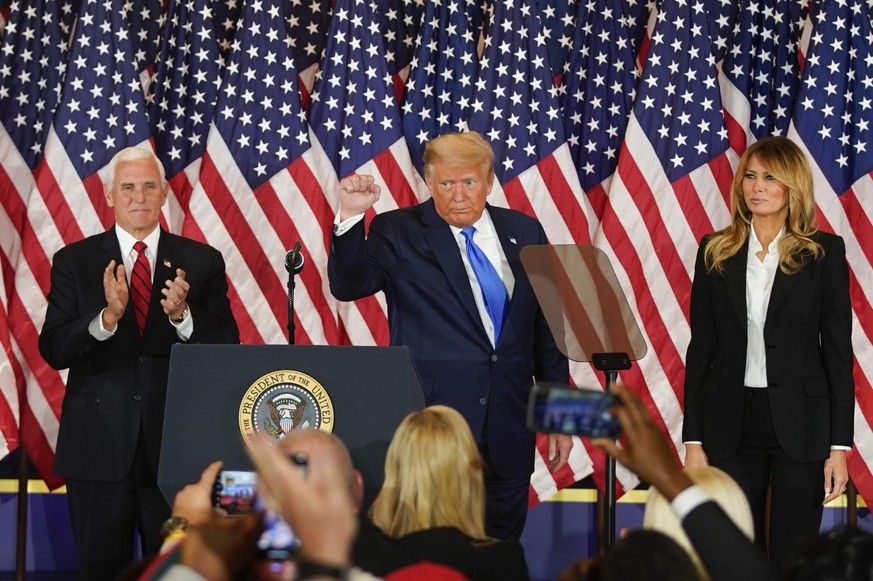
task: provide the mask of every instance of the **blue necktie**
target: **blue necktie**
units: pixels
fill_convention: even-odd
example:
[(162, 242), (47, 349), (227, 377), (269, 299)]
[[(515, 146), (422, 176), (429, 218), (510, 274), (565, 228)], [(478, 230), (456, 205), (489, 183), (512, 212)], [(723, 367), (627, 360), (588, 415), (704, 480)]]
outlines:
[(468, 259), (481, 288), (485, 307), (494, 325), (494, 341), (496, 346), (501, 331), (503, 320), (508, 302), (507, 292), (501, 278), (482, 250), (476, 245), (473, 239), (476, 229), (471, 226), (463, 229), (462, 233), (466, 240), (466, 247)]

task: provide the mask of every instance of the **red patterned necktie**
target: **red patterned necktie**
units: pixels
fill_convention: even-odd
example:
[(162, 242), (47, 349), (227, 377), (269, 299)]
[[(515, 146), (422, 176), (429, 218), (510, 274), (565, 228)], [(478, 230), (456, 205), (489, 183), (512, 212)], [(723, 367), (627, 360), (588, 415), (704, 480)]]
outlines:
[(148, 312), (152, 286), (150, 265), (145, 252), (147, 245), (141, 241), (137, 241), (133, 247), (137, 252), (137, 256), (132, 270), (131, 281), (131, 290), (130, 297), (133, 302), (137, 324), (141, 335), (143, 334), (144, 329)]

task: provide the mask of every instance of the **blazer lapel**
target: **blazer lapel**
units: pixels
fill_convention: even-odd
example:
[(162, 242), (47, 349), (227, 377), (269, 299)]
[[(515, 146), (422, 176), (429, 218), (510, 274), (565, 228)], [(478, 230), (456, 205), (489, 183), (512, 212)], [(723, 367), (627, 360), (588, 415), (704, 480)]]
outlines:
[[(486, 205), (504, 254), (512, 271), (515, 282), (515, 286), (513, 292), (514, 295), (519, 288), (519, 281), (527, 281), (527, 276), (520, 261), (520, 251), (519, 238), (502, 213), (493, 211), (491, 205)], [(511, 295), (510, 300), (510, 309), (511, 307), (513, 298)]]
[(513, 292), (509, 299), (509, 303), (503, 324), (503, 328), (498, 343), (510, 333), (505, 332), (513, 326), (513, 319), (518, 309), (512, 307), (521, 303), (521, 298), (528, 287), (528, 280), (519, 256), (521, 248), (519, 242), (520, 238), (505, 218), (503, 213), (492, 211), (491, 205), (486, 205), (502, 249), (513, 274), (514, 282)]
[(767, 314), (765, 322), (765, 330), (771, 319), (771, 313), (775, 313), (801, 277), (801, 273), (796, 273), (793, 275), (787, 275), (779, 268), (777, 268), (775, 275), (769, 303), (767, 309)]
[(487, 336), (478, 311), (466, 271), (460, 253), (458, 245), (452, 234), (451, 228), (436, 212), (432, 199), (421, 204), (422, 218), (424, 235), (448, 281), (467, 315), (482, 332), (483, 336)]
[(158, 253), (155, 260), (154, 271), (152, 275), (153, 284), (144, 336), (147, 335), (155, 320), (165, 316), (160, 302), (164, 297), (161, 291), (165, 286), (164, 281), (175, 278), (175, 269), (180, 266), (176, 266), (177, 246), (173, 237), (162, 229), (158, 245)]
[(103, 265), (108, 264), (110, 260), (115, 260), (117, 264), (123, 264), (120, 247), (118, 243), (118, 239), (115, 233), (115, 228), (114, 225), (104, 233), (104, 237), (102, 245), (102, 251), (104, 252)]
[(743, 327), (746, 328), (748, 320), (746, 300), (746, 272), (748, 252), (748, 239), (745, 244), (738, 250), (736, 254), (729, 258), (725, 262), (725, 267), (724, 278), (728, 295), (735, 312)]
[[(105, 232), (102, 247), (103, 254), (100, 263), (106, 266), (111, 260), (115, 260), (116, 265), (123, 265), (124, 263), (115, 230), (114, 224), (110, 229)], [(129, 320), (130, 326), (134, 331), (138, 335), (134, 312), (134, 308), (132, 303), (128, 300), (128, 304), (122, 317), (123, 320)], [(128, 277), (131, 274), (127, 273)]]

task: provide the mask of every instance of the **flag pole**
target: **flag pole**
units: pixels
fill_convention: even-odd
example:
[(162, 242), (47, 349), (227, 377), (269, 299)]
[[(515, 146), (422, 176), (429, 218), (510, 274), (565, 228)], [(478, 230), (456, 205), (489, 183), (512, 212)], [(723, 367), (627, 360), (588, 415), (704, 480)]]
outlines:
[(28, 480), (27, 476), (28, 468), (28, 456), (23, 446), (19, 445), (18, 450), (19, 454), (18, 473), (17, 508), (16, 529), (16, 554), (15, 577), (16, 581), (25, 581), (26, 563), (28, 496)]
[(851, 478), (850, 478), (846, 488), (846, 507), (847, 525), (853, 528), (857, 528), (857, 496), (858, 498), (857, 490)]

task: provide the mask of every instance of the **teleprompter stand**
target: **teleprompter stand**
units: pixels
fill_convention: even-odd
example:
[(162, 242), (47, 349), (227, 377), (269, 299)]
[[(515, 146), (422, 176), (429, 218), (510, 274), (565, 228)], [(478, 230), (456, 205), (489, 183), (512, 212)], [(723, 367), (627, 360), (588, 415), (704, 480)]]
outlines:
[[(560, 351), (572, 361), (591, 362), (595, 368), (606, 375), (605, 388), (610, 391), (618, 380), (618, 371), (631, 369), (631, 361), (641, 359), (647, 352), (646, 344), (606, 254), (592, 245), (556, 245), (552, 246), (528, 246), (521, 251), (521, 260)], [(611, 548), (615, 539), (616, 466), (614, 459), (607, 454), (604, 491), (598, 498), (598, 529), (599, 551), (602, 555)]]

